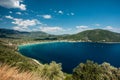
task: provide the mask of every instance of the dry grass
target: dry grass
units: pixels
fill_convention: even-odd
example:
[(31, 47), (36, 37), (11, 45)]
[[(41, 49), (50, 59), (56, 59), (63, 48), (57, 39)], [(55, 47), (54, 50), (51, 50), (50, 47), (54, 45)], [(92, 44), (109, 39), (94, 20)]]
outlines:
[(7, 65), (0, 65), (0, 80), (48, 80), (44, 78), (42, 78), (36, 74), (31, 72), (21, 72), (21, 73), (18, 71), (20, 70), (15, 67), (11, 67)]

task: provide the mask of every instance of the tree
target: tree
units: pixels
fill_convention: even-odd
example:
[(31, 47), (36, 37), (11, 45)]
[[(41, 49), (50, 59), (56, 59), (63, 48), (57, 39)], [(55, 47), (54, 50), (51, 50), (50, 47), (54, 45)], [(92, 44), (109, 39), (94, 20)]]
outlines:
[(40, 71), (41, 73), (40, 72), (41, 75), (46, 77), (50, 80), (64, 80), (65, 76), (63, 72), (62, 73), (62, 68), (60, 63), (58, 64), (55, 62), (53, 61), (49, 64), (45, 64)]
[(85, 63), (80, 63), (73, 71), (73, 79), (76, 80), (102, 80), (102, 72), (103, 72), (101, 68), (98, 64), (93, 62), (94, 61), (88, 61), (84, 64)]

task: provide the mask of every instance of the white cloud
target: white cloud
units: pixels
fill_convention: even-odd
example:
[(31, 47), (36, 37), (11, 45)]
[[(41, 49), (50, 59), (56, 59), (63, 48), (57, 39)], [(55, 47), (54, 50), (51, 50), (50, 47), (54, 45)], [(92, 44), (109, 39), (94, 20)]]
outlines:
[(111, 26), (107, 26), (103, 29), (112, 30), (113, 30), (113, 27)]
[(10, 11), (8, 12), (11, 14), (14, 12)]
[(95, 29), (88, 26), (82, 25), (80, 26), (76, 26), (76, 31), (75, 29), (74, 33), (77, 33), (87, 30)]
[(58, 11), (59, 14), (63, 14), (63, 11), (59, 10), (61, 11)]
[(74, 16), (76, 14), (72, 12), (70, 13), (65, 14), (69, 16)]
[(115, 32), (120, 33), (120, 28), (119, 27), (107, 26), (104, 28), (102, 29), (109, 30)]
[(0, 6), (7, 8), (18, 8), (22, 10), (26, 10), (26, 5), (21, 3), (24, 1), (22, 0), (0, 0)]
[(19, 12), (16, 12), (16, 14), (21, 15), (23, 13)]
[(99, 27), (101, 25), (99, 24), (95, 24), (93, 25)]
[(11, 23), (18, 25), (16, 26), (23, 28), (24, 28), (24, 29), (29, 27), (30, 26), (36, 26), (34, 25), (38, 24), (36, 20), (29, 20), (17, 19), (13, 19), (16, 20)]
[(73, 32), (72, 28), (65, 28), (58, 26), (51, 26), (53, 27), (46, 25), (44, 26), (40, 26), (38, 30), (41, 29), (39, 30), (50, 34), (58, 35), (67, 34), (72, 34)]
[(77, 29), (87, 29), (89, 27), (87, 26), (82, 25), (80, 26), (76, 26)]
[(13, 29), (15, 30), (24, 31), (25, 29), (18, 26), (14, 26)]
[(71, 15), (76, 15), (73, 13), (71, 13)]
[(29, 27), (34, 26), (39, 24), (43, 24), (39, 22), (41, 21), (39, 21), (36, 19), (28, 20), (30, 19), (22, 20), (24, 19), (15, 18), (9, 15), (10, 16), (4, 16), (8, 19), (14, 20), (12, 22), (12, 24), (15, 24), (17, 26), (13, 26), (13, 29), (18, 30), (23, 30), (21, 31), (25, 30), (23, 31), (28, 30)]
[(8, 19), (13, 19), (13, 17), (9, 15), (4, 17)]
[(51, 19), (53, 17), (50, 15), (43, 15), (41, 16), (45, 19)]
[(40, 27), (40, 30), (44, 32), (49, 32), (47, 33), (52, 32), (64, 31), (64, 29), (60, 27)]

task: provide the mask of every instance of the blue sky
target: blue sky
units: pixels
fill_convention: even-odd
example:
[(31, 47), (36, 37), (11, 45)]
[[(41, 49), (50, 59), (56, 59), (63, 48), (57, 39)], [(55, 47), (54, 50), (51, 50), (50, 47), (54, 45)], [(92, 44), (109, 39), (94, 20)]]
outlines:
[(21, 31), (42, 31), (53, 34), (72, 34), (80, 32), (85, 30), (94, 29), (104, 29), (109, 30), (120, 33), (120, 0), (0, 0), (0, 28), (6, 28), (13, 29)]

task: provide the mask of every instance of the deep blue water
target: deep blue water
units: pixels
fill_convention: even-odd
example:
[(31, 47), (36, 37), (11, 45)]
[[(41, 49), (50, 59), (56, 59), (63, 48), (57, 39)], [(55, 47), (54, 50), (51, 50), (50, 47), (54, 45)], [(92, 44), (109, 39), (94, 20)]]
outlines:
[(86, 60), (92, 60), (100, 64), (104, 62), (108, 62), (112, 65), (116, 67), (120, 67), (120, 43), (108, 43), (110, 44), (104, 43), (97, 43), (81, 42), (54, 42), (50, 43), (36, 44), (31, 45), (19, 46), (19, 50), (21, 53), (22, 54), (29, 57), (34, 58), (38, 60), (43, 63), (50, 63), (52, 61), (56, 61), (58, 63), (62, 63), (62, 67), (64, 72), (71, 73), (74, 67), (75, 68), (79, 63), (83, 62), (86, 62)]

